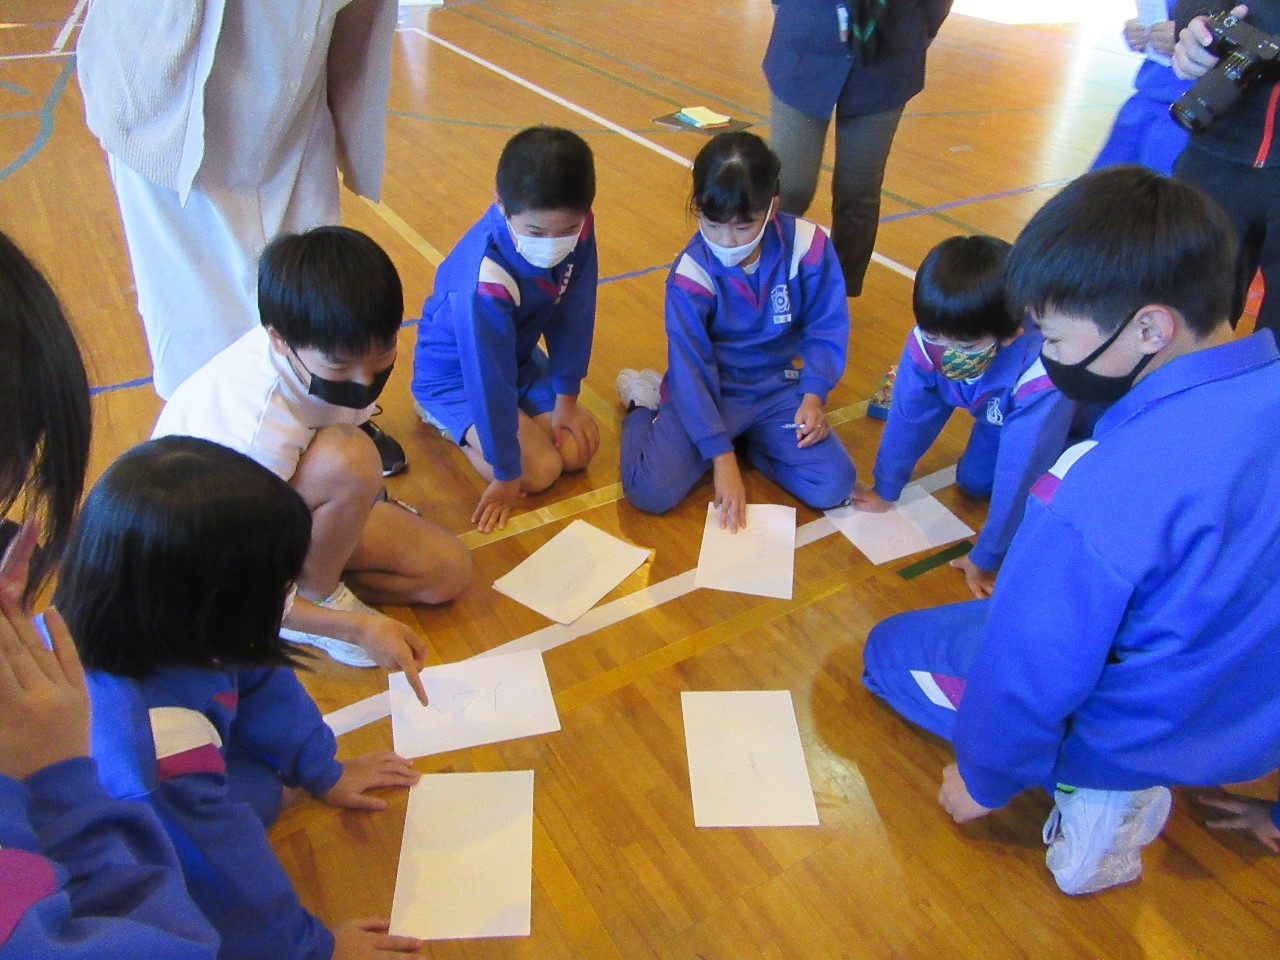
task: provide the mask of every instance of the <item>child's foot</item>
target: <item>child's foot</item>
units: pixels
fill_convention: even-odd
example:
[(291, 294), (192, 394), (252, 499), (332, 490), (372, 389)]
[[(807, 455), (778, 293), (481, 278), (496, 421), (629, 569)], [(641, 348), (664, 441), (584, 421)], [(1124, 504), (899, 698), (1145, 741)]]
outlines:
[[(282, 628), (280, 632), (281, 638), (289, 642), (317, 647), (323, 650), (336, 661), (351, 666), (364, 668), (378, 666), (362, 647), (354, 643), (323, 635)], [(318, 602), (319, 606), (332, 610), (346, 612), (377, 613), (356, 597), (344, 583), (340, 582), (330, 596)]]
[(1167, 787), (1157, 786), (1134, 792), (1078, 788), (1070, 792), (1055, 790), (1055, 807), (1044, 827), (1044, 840), (1049, 845), (1046, 862), (1062, 891), (1069, 894), (1091, 893), (1136, 880), (1142, 873), (1141, 849), (1157, 837), (1171, 812), (1171, 794)]
[(896, 365), (890, 367), (884, 376), (880, 384), (869, 400), (866, 411), (868, 416), (883, 420), (887, 420), (892, 402), (893, 390), (896, 377)]
[(651, 369), (636, 370), (624, 367), (618, 374), (615, 385), (621, 400), (627, 408), (641, 407), (657, 411), (661, 400), (661, 375)]
[(400, 473), (407, 469), (407, 456), (401, 444), (370, 420), (360, 425), (360, 429), (368, 435), (374, 442), (380, 456), (382, 477), (389, 477)]

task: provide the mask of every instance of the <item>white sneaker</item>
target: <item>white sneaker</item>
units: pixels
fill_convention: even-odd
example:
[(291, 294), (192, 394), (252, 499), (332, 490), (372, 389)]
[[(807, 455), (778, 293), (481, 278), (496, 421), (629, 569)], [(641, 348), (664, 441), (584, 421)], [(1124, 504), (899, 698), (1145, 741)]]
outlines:
[[(323, 650), (334, 660), (347, 665), (364, 668), (378, 666), (363, 648), (356, 644), (336, 638), (285, 628), (281, 628), (280, 637), (289, 642), (317, 647)], [(344, 583), (340, 582), (330, 596), (318, 602), (319, 606), (332, 610), (346, 612), (377, 613), (357, 598)]]
[(629, 368), (624, 368), (619, 373), (615, 381), (615, 386), (622, 402), (628, 409), (632, 405), (657, 411), (661, 400), (661, 388), (662, 376), (655, 371), (647, 368), (639, 371)]
[(1078, 788), (1072, 792), (1055, 791), (1055, 807), (1045, 825), (1043, 836), (1049, 847), (1045, 860), (1062, 892), (1075, 895), (1094, 892), (1136, 880), (1142, 873), (1141, 849), (1156, 838), (1165, 824), (1171, 809), (1171, 793), (1167, 787), (1157, 786), (1138, 791), (1114, 791)]

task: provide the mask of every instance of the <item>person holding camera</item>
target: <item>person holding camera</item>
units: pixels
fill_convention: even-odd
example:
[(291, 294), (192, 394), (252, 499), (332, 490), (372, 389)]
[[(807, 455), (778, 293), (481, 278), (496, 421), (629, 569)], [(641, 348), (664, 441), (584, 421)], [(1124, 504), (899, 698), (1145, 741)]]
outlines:
[[(1207, 115), (1204, 128), (1192, 136), (1174, 168), (1174, 175), (1201, 188), (1223, 206), (1232, 221), (1240, 241), (1232, 317), (1239, 317), (1252, 276), (1260, 269), (1267, 290), (1258, 312), (1257, 329), (1269, 328), (1280, 333), (1280, 226), (1280, 130), (1280, 64), (1262, 59), (1241, 48), (1219, 17), (1211, 30), (1210, 16), (1227, 13), (1265, 35), (1280, 34), (1280, 0), (1257, 0), (1247, 5), (1180, 0), (1173, 17), (1181, 29), (1173, 58), (1174, 71), (1186, 79), (1199, 79), (1219, 67), (1220, 58), (1240, 49), (1248, 63), (1240, 78), (1219, 78), (1242, 88), (1235, 103)], [(1187, 96), (1197, 94), (1194, 86)]]

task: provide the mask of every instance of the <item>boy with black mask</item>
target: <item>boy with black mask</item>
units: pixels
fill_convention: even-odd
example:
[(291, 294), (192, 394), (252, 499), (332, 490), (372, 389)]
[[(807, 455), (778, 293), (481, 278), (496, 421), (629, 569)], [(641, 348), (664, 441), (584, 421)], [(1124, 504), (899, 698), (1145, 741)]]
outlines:
[(367, 607), (348, 587), (344, 578), (370, 603), (443, 603), (456, 597), (470, 581), (471, 563), (467, 548), (446, 529), (380, 497), (382, 472), (374, 443), (357, 426), (366, 420), (395, 363), (403, 306), (401, 280), (386, 253), (368, 236), (344, 227), (320, 227), (304, 233), (280, 235), (265, 248), (259, 262), (258, 296), (261, 325), (228, 346), (177, 388), (159, 417), (153, 437), (180, 433), (215, 441), (249, 456), (291, 484), (313, 513), (311, 545), (297, 586), (298, 598), (285, 620), (285, 639), (322, 648), (342, 664), (403, 669), (416, 688), (425, 648), (421, 638), (406, 626)]

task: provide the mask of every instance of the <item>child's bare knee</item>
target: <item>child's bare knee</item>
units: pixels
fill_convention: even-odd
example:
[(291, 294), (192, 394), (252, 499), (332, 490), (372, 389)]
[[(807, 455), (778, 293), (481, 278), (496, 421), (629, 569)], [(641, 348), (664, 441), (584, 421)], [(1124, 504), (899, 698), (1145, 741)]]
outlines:
[(522, 490), (534, 493), (544, 491), (557, 480), (565, 468), (559, 453), (554, 447), (526, 457), (523, 465)]
[(345, 479), (351, 482), (363, 482), (377, 487), (381, 482), (381, 467), (379, 455), (372, 439), (356, 427), (345, 424), (336, 424), (319, 428), (303, 456), (309, 470), (332, 482), (340, 482)]
[(430, 604), (442, 604), (453, 600), (463, 593), (471, 581), (473, 568), (471, 553), (459, 539), (451, 538), (433, 549), (433, 562), (430, 570), (422, 574), (416, 602)]

